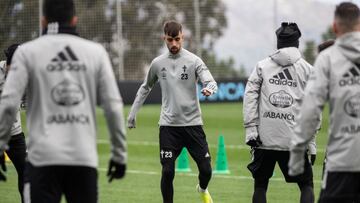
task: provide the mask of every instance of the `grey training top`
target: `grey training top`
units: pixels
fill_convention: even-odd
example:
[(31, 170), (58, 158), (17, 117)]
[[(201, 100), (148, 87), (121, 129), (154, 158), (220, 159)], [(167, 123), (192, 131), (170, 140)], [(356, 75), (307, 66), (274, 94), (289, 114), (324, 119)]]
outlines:
[(295, 129), (297, 135), (292, 141), (292, 156), (294, 157), (289, 165), (295, 167), (290, 170), (296, 171), (300, 169), (304, 162), (300, 156), (309, 140), (309, 135), (316, 127), (314, 121), (319, 117), (326, 102), (329, 102), (330, 112), (330, 119), (328, 145), (326, 150), (327, 154), (326, 163), (326, 171), (360, 172), (360, 75), (360, 32), (351, 32), (343, 35), (336, 39), (335, 44), (322, 52), (320, 54), (316, 60), (314, 71), (306, 88), (304, 100), (301, 109), (300, 119)]
[(96, 135), (96, 105), (102, 106), (104, 110), (111, 136), (111, 145), (112, 159), (118, 163), (125, 163), (127, 158), (123, 112), (123, 103), (115, 79), (110, 61), (105, 50), (101, 45), (70, 34), (48, 34), (24, 44), (17, 49), (14, 55), (9, 73), (5, 85), (0, 103), (0, 150), (5, 149), (8, 138), (6, 133), (11, 125), (20, 103), (20, 99), (27, 87), (27, 124), (29, 141), (28, 146), (28, 159), (34, 166), (59, 165), (71, 165), (97, 167), (98, 161)]
[[(245, 91), (243, 108), (244, 120), (244, 128), (257, 128), (262, 144), (259, 148), (274, 150), (278, 150), (289, 151), (291, 138), (295, 135), (293, 128), (296, 122), (300, 104), (303, 98), (305, 87), (313, 67), (302, 58), (299, 50), (294, 47), (280, 49), (268, 57), (258, 63), (248, 79)], [(309, 146), (309, 150), (311, 154), (316, 154), (316, 148), (314, 136), (316, 129), (309, 134), (314, 137)], [(246, 139), (249, 140), (247, 133)]]
[(152, 88), (157, 81), (160, 83), (162, 95), (162, 104), (159, 125), (162, 126), (186, 126), (203, 125), (203, 124), (197, 91), (197, 84), (199, 79), (203, 86), (216, 92), (217, 86), (208, 68), (200, 58), (185, 49), (181, 49), (178, 54), (174, 55), (169, 52), (161, 55), (153, 60), (151, 64), (145, 80), (139, 89), (131, 109), (130, 114), (134, 117), (150, 92)]

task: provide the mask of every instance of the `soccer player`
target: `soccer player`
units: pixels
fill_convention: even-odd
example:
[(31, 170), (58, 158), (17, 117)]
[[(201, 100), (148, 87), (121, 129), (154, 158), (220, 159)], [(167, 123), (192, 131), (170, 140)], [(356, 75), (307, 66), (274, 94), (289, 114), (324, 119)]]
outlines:
[(28, 164), (26, 168), (26, 182), (24, 188), (24, 195), (26, 202), (29, 197), (31, 202), (42, 203), (59, 203), (63, 193), (67, 202), (72, 203), (78, 202), (97, 203), (97, 169), (98, 161), (96, 137), (96, 105), (100, 105), (104, 110), (111, 136), (111, 155), (108, 174), (109, 181), (123, 177), (125, 173), (127, 155), (122, 102), (108, 55), (102, 45), (80, 38), (76, 32), (76, 24), (77, 20), (73, 0), (45, 0), (43, 6), (43, 16), (44, 35), (39, 38), (21, 45), (15, 52), (0, 101), (0, 153), (4, 151), (10, 137), (9, 130), (15, 119), (22, 95), (27, 87), (27, 124), (29, 141), (28, 146)]
[[(20, 105), (17, 110), (15, 122), (12, 125), (10, 132), (11, 137), (9, 143), (8, 142), (9, 148), (5, 151), (14, 165), (18, 175), (18, 189), (21, 196), (21, 201), (24, 202), (23, 194), (24, 178), (25, 161), (26, 155), (26, 143), (24, 134), (22, 130), (21, 124), (20, 109)], [(6, 61), (0, 61), (0, 93), (1, 94), (10, 65), (13, 55), (15, 51), (19, 45), (17, 44), (13, 44), (7, 48), (4, 52), (6, 57)], [(5, 157), (2, 153), (0, 156), (0, 162), (4, 164), (5, 163)], [(6, 180), (6, 178), (0, 171), (0, 179)], [(2, 167), (6, 167), (5, 165)]]
[(204, 203), (212, 203), (211, 197), (207, 189), (212, 173), (210, 155), (206, 138), (202, 125), (203, 125), (197, 91), (197, 84), (199, 79), (204, 88), (201, 91), (203, 95), (209, 96), (216, 92), (217, 88), (217, 84), (213, 78), (209, 70), (201, 59), (192, 53), (183, 48), (182, 45), (184, 38), (182, 30), (182, 25), (174, 21), (169, 21), (164, 24), (164, 40), (168, 48), (168, 52), (161, 55), (154, 59), (151, 64), (145, 80), (138, 90), (137, 94), (128, 117), (128, 128), (135, 128), (136, 123), (136, 113), (137, 113), (156, 82), (160, 83), (162, 94), (162, 105), (159, 125), (160, 159), (162, 166), (161, 191), (163, 199), (163, 203), (173, 203), (173, 181), (175, 174), (175, 160), (179, 155), (183, 147), (186, 147), (190, 154), (197, 164), (199, 171), (199, 185), (196, 187)]
[[(247, 166), (254, 178), (254, 191), (252, 201), (254, 203), (266, 203), (266, 192), (268, 187), (269, 181), (273, 174), (275, 165), (277, 162), (285, 178), (286, 182), (294, 182), (298, 184), (301, 192), (300, 203), (310, 203), (314, 202), (313, 186), (313, 175), (311, 166), (305, 151), (302, 156), (307, 157), (305, 174), (297, 177), (289, 177), (288, 172), (289, 148), (291, 138), (294, 133), (292, 129), (295, 123), (304, 89), (312, 69), (312, 66), (302, 59), (301, 54), (298, 48), (301, 33), (296, 23), (282, 23), (280, 28), (276, 29), (277, 41), (277, 51), (257, 64), (250, 76), (247, 83), (245, 91), (243, 108), (244, 120), (244, 124), (246, 132), (246, 144), (252, 147), (252, 162)], [(308, 149), (315, 162), (316, 148), (314, 139)], [(314, 136), (315, 131), (310, 135)]]
[(349, 2), (345, 2), (338, 5), (335, 10), (333, 29), (337, 38), (334, 45), (321, 52), (316, 60), (313, 73), (306, 88), (299, 120), (295, 128), (296, 136), (293, 137), (291, 144), (291, 155), (289, 163), (289, 173), (295, 175), (303, 173), (304, 169), (304, 160), (301, 155), (304, 153), (305, 147), (311, 138), (312, 131), (316, 128), (314, 120), (318, 119), (326, 102), (329, 102), (330, 116), (329, 136), (326, 154), (327, 155), (323, 181), (319, 199), (319, 203), (334, 203), (343, 202), (345, 203), (360, 202), (360, 131), (360, 87), (360, 45), (360, 10), (356, 4)]

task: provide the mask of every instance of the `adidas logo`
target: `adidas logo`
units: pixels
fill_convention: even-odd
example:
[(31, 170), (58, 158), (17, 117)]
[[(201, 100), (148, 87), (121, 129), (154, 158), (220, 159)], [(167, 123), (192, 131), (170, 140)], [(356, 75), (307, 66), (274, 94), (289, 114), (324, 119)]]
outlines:
[(285, 85), (293, 87), (297, 87), (297, 82), (293, 80), (293, 79), (288, 69), (287, 68), (285, 69), (279, 73), (275, 75), (271, 78), (270, 77), (269, 82), (270, 84), (279, 85)]
[(340, 80), (339, 83), (340, 86), (345, 86), (360, 85), (360, 64), (354, 64), (356, 65), (352, 67), (344, 74), (343, 75), (343, 79)]
[(209, 158), (210, 156), (211, 155), (207, 152), (205, 155), (205, 158)]
[(46, 68), (47, 68), (48, 71), (65, 71), (63, 70), (72, 71), (86, 71), (86, 67), (85, 64), (81, 63), (72, 50), (69, 46), (66, 46), (64, 50), (58, 53), (57, 56), (52, 59), (50, 64), (48, 64)]

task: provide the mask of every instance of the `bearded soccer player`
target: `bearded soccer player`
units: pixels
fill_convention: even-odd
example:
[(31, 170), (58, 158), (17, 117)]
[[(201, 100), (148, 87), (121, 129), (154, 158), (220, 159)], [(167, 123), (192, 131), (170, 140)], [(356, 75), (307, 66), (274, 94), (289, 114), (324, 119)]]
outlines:
[(216, 92), (217, 85), (208, 68), (200, 58), (182, 47), (184, 39), (182, 29), (182, 25), (174, 21), (167, 21), (164, 26), (164, 40), (168, 48), (168, 52), (161, 55), (154, 59), (151, 64), (145, 80), (139, 89), (128, 117), (128, 128), (135, 128), (136, 114), (146, 99), (152, 88), (156, 82), (160, 83), (162, 95), (162, 105), (160, 119), (159, 123), (160, 159), (162, 167), (161, 190), (163, 199), (163, 203), (173, 203), (173, 181), (175, 174), (175, 160), (179, 155), (183, 147), (186, 147), (190, 154), (197, 164), (199, 171), (199, 185), (196, 187), (204, 203), (211, 203), (213, 202), (207, 189), (212, 173), (210, 155), (204, 131), (197, 91), (198, 81), (202, 82), (203, 88), (201, 91), (204, 96), (209, 96)]

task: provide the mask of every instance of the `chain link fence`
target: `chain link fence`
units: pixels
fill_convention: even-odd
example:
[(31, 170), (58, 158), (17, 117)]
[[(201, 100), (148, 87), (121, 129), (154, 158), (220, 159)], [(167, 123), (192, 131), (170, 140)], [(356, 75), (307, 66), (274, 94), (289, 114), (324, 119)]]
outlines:
[[(217, 39), (221, 37), (227, 26), (224, 3), (220, 0), (76, 0), (76, 13), (79, 19), (77, 29), (81, 37), (101, 43), (107, 50), (111, 58), (116, 76), (119, 80), (143, 80), (152, 59), (164, 52), (166, 48), (162, 39), (162, 25), (167, 20), (177, 20), (184, 25), (185, 42), (184, 47), (194, 53), (201, 56), (211, 70), (215, 78), (231, 78), (238, 77), (240, 73), (234, 67), (234, 60), (230, 58), (225, 60), (216, 58), (213, 47)], [(13, 43), (23, 43), (38, 37), (41, 32), (40, 23), (41, 10), (39, 6), (42, 0), (0, 0), (1, 14), (1, 21), (0, 46), (2, 50)]]

